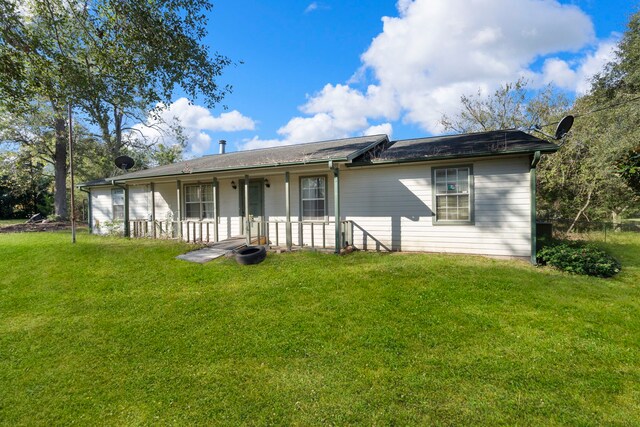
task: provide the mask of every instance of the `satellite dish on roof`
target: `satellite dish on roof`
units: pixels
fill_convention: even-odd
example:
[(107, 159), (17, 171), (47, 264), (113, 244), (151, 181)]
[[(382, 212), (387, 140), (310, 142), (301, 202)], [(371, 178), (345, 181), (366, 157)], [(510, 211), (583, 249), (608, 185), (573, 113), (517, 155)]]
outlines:
[(135, 162), (131, 157), (124, 155), (117, 157), (114, 161), (115, 165), (126, 172), (127, 170), (132, 168), (135, 164)]
[(556, 140), (560, 140), (562, 138), (568, 133), (572, 126), (574, 122), (574, 116), (570, 115), (567, 115), (560, 121), (557, 127), (554, 135)]

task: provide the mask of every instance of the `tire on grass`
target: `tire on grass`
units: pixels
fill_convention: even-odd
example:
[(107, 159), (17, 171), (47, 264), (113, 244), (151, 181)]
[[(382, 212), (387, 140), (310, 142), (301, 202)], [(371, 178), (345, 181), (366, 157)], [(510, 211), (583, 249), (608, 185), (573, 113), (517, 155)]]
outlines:
[(266, 249), (262, 246), (250, 246), (240, 249), (236, 253), (236, 260), (239, 264), (246, 265), (257, 264), (261, 262), (265, 259), (266, 255)]

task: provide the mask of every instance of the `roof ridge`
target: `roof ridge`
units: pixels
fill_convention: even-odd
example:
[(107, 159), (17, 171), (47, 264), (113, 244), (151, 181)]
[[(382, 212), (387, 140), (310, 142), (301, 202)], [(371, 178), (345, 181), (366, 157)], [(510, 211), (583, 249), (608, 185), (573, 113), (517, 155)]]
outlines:
[(504, 132), (521, 132), (526, 133), (521, 130), (517, 128), (511, 128), (507, 129), (502, 129), (487, 131), (468, 132), (455, 134), (437, 135), (415, 138), (411, 138), (401, 139), (390, 141), (393, 143), (405, 141), (420, 140), (441, 138), (445, 138), (467, 136), (485, 134)]
[(380, 137), (384, 137), (388, 138), (388, 135), (384, 134), (375, 134), (373, 135), (365, 135), (353, 137), (349, 137), (330, 139), (316, 141), (302, 142), (294, 144), (288, 144), (276, 146), (260, 148), (256, 148), (248, 150), (235, 151), (231, 152), (226, 152), (222, 154), (215, 153), (204, 155), (200, 157), (223, 156), (229, 154), (235, 154), (242, 153), (259, 151), (264, 150), (268, 150), (305, 145), (319, 144), (322, 143), (335, 142), (358, 139), (360, 138), (379, 137), (375, 139), (380, 139)]

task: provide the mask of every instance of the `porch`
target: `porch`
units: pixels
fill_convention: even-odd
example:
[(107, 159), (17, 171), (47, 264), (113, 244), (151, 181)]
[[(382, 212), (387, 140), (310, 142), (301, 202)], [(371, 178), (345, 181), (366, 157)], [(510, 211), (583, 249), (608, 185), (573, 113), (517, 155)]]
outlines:
[[(340, 209), (340, 174), (337, 165), (330, 165), (328, 174), (326, 165), (289, 172), (236, 175), (227, 174), (166, 182), (128, 184), (124, 186), (124, 232), (125, 236), (136, 238), (173, 238), (196, 243), (213, 243), (230, 238), (243, 237), (247, 245), (262, 244), (289, 250), (295, 247), (338, 251), (353, 241), (353, 223), (342, 219)], [(144, 200), (148, 201), (147, 208), (139, 208), (145, 205)]]
[[(289, 250), (293, 248), (304, 248), (330, 250), (336, 251), (335, 238), (334, 232), (336, 228), (335, 221), (302, 221), (298, 220), (286, 221), (255, 221), (250, 219), (246, 228), (247, 234), (236, 237), (244, 238), (247, 245), (255, 244), (268, 245), (273, 248), (281, 248)], [(190, 243), (215, 243), (227, 239), (219, 234), (217, 225), (214, 221), (198, 220), (172, 221), (144, 220), (129, 220), (129, 238), (151, 238), (182, 239)], [(344, 220), (339, 222), (339, 237), (337, 251), (344, 247), (353, 243), (353, 233), (354, 225), (352, 221)]]

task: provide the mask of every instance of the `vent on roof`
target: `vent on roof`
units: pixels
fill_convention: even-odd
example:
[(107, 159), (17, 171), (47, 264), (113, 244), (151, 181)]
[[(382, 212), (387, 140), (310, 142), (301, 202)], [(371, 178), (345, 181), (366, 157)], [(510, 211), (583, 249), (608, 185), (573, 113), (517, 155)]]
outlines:
[(225, 154), (226, 140), (219, 140), (219, 154)]

